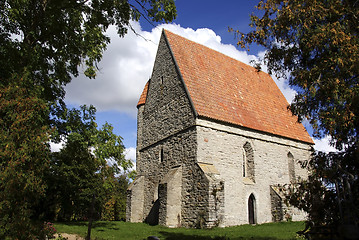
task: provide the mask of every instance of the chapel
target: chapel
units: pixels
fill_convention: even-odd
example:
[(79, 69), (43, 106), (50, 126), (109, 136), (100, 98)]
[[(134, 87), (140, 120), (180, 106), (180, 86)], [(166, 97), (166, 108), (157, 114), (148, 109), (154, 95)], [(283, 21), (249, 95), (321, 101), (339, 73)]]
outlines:
[(127, 198), (126, 220), (132, 222), (144, 222), (172, 227), (206, 227), (261, 223), (285, 220), (305, 220), (306, 213), (285, 204), (283, 195), (279, 190), (279, 185), (290, 184), (307, 177), (307, 170), (301, 167), (300, 162), (309, 159), (312, 152), (313, 141), (302, 124), (297, 122), (297, 118), (287, 109), (288, 103), (270, 75), (207, 47), (184, 38), (169, 31), (163, 29), (151, 77), (146, 84), (138, 102), (136, 163), (137, 177), (128, 189)]

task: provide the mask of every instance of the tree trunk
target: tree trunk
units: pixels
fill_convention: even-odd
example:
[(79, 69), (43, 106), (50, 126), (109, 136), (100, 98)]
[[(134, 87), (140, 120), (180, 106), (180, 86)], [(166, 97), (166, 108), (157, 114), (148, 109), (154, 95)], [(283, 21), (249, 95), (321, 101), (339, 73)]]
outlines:
[(88, 228), (88, 232), (86, 238), (86, 240), (91, 240), (91, 232), (93, 220), (94, 207), (95, 203), (95, 194), (93, 194), (92, 201), (89, 213), (89, 219)]

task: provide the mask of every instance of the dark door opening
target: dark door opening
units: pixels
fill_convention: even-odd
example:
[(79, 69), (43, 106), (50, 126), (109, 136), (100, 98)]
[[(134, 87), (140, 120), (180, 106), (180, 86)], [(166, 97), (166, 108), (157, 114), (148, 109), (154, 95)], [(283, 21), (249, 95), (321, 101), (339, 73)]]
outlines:
[(248, 210), (249, 224), (256, 224), (255, 207), (255, 198), (253, 194), (251, 194), (248, 200)]

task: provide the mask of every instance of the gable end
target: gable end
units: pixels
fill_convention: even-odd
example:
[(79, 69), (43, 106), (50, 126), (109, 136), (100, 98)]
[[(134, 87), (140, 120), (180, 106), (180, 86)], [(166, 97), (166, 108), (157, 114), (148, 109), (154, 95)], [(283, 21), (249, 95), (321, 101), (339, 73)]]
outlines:
[(166, 35), (166, 32), (163, 28), (162, 33), (162, 35), (164, 38), (168, 48), (169, 48), (170, 53), (173, 61), (175, 65), (176, 69), (177, 72), (181, 82), (183, 86), (188, 99), (189, 99), (193, 113), (196, 118), (198, 117), (198, 114), (195, 108), (194, 104), (190, 95), (187, 87), (183, 79), (183, 77), (180, 70), (177, 62), (173, 52), (170, 44)]

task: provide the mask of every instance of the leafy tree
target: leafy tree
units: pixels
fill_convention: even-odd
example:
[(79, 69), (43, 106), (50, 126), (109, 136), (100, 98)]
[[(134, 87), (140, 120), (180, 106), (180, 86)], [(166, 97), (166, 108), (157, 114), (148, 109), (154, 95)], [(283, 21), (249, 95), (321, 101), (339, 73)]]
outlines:
[(120, 37), (124, 36), (130, 26), (130, 19), (138, 21), (142, 16), (151, 21), (172, 21), (176, 15), (176, 11), (173, 0), (144, 0), (138, 1), (120, 0), (5, 0), (0, 3), (0, 40), (1, 44), (0, 59), (0, 73), (2, 84), (6, 85), (14, 73), (21, 75), (28, 73), (28, 87), (35, 85), (42, 85), (41, 97), (50, 101), (58, 100), (64, 97), (63, 85), (69, 83), (73, 77), (79, 74), (79, 66), (83, 64), (86, 66), (85, 74), (92, 79), (96, 76), (96, 63), (101, 60), (102, 54), (110, 40), (106, 33), (107, 28), (111, 25), (116, 25)]
[[(0, 219), (1, 235), (19, 239), (35, 239), (34, 235), (24, 233), (30, 229), (40, 227), (43, 223), (36, 223), (41, 219), (40, 215), (33, 214), (39, 198), (44, 194), (46, 187), (43, 177), (50, 160), (50, 151), (48, 146), (49, 138), (56, 133), (60, 136), (64, 134), (61, 121), (58, 117), (67, 111), (63, 101), (65, 93), (64, 87), (74, 77), (78, 76), (80, 65), (86, 66), (84, 72), (90, 79), (96, 76), (96, 65), (101, 59), (103, 53), (110, 41), (105, 32), (111, 24), (116, 26), (120, 37), (124, 36), (130, 26), (130, 19), (137, 21), (142, 17), (149, 21), (172, 21), (177, 14), (173, 0), (57, 0), (1, 0), (0, 5), (0, 111), (1, 121), (0, 144), (1, 148)], [(15, 183), (10, 174), (16, 173), (19, 177), (19, 182)]]
[(58, 152), (53, 153), (48, 176), (49, 182), (49, 189), (48, 196), (54, 196), (51, 203), (48, 199), (46, 209), (53, 209), (48, 213), (48, 217), (55, 217), (56, 211), (56, 218), (61, 221), (82, 220), (86, 220), (90, 218), (89, 214), (93, 196), (95, 196), (95, 206), (98, 216), (104, 203), (110, 196), (116, 186), (116, 182), (114, 182), (114, 175), (122, 170), (126, 171), (133, 166), (131, 160), (126, 160), (124, 156), (124, 147), (122, 143), (122, 138), (113, 133), (113, 127), (107, 123), (98, 130), (95, 121), (95, 107), (90, 107), (82, 106), (80, 110), (74, 109), (67, 111), (65, 121), (67, 134), (63, 137), (65, 141), (64, 147)]
[(114, 177), (112, 180), (112, 188), (108, 191), (106, 195), (106, 199), (104, 205), (102, 209), (101, 219), (108, 221), (125, 221), (126, 217), (126, 209), (127, 193), (127, 189), (129, 184), (128, 175), (123, 174), (118, 177)]
[(23, 79), (18, 83), (16, 78), (6, 87), (0, 88), (0, 193), (0, 239), (5, 239), (5, 236), (17, 236), (18, 239), (34, 239), (36, 235), (41, 231), (42, 222), (36, 222), (35, 226), (33, 222), (38, 220), (38, 216), (34, 210), (34, 208), (44, 196), (46, 188), (46, 184), (43, 179), (44, 173), (49, 169), (49, 145), (47, 144), (49, 140), (49, 128), (42, 124), (42, 117), (48, 115), (48, 109), (46, 103), (22, 85)]
[(321, 137), (328, 134), (331, 138), (331, 144), (341, 152), (327, 154), (319, 152), (314, 154), (312, 158), (306, 165), (312, 170), (308, 180), (303, 182), (293, 193), (290, 202), (309, 213), (308, 225), (313, 233), (324, 226), (334, 232), (346, 234), (348, 228), (358, 232), (359, 180), (358, 174), (359, 150), (358, 134), (359, 128), (359, 87), (358, 83), (359, 69), (359, 41), (358, 34), (359, 2), (352, 0), (268, 0), (259, 2), (257, 6), (258, 12), (251, 14), (251, 26), (255, 29), (247, 33), (243, 33), (238, 30), (233, 30), (238, 38), (238, 45), (245, 48), (254, 43), (264, 46), (267, 50), (263, 59), (270, 73), (274, 73), (278, 77), (286, 79), (297, 90), (297, 94), (289, 109), (301, 120), (308, 119), (314, 128), (314, 137)]
[(39, 208), (40, 212), (50, 209), (47, 213), (47, 217), (57, 219), (62, 221), (81, 220), (89, 220), (89, 227), (87, 239), (91, 239), (91, 229), (93, 220), (99, 219), (105, 202), (110, 198), (117, 200), (117, 196), (118, 185), (114, 180), (115, 174), (120, 172), (121, 170), (126, 171), (133, 166), (131, 160), (126, 160), (124, 156), (124, 147), (122, 143), (122, 138), (113, 133), (113, 127), (106, 122), (99, 130), (95, 121), (95, 114), (96, 110), (93, 106), (87, 107), (82, 105), (80, 110), (76, 109), (68, 110), (64, 112), (62, 127), (64, 128), (62, 137), (65, 141), (64, 147), (58, 152), (53, 153), (49, 171), (47, 176), (48, 182), (48, 189), (47, 196), (51, 196), (51, 201), (47, 197), (43, 202), (44, 209)]

